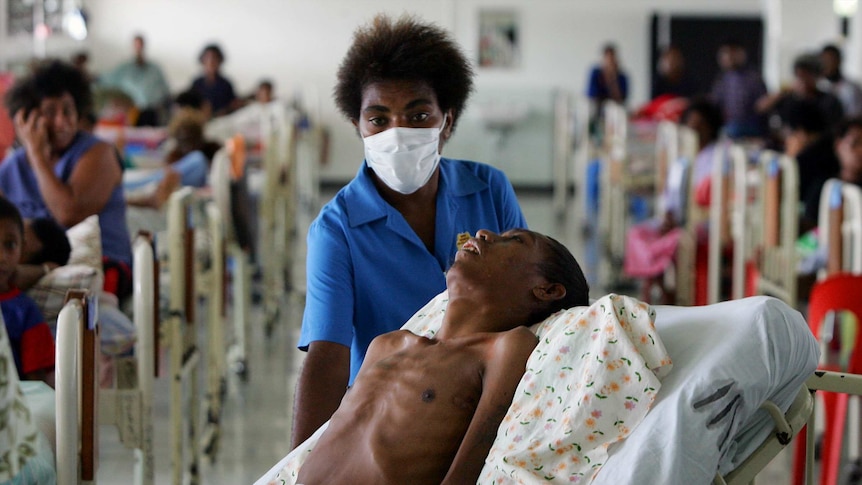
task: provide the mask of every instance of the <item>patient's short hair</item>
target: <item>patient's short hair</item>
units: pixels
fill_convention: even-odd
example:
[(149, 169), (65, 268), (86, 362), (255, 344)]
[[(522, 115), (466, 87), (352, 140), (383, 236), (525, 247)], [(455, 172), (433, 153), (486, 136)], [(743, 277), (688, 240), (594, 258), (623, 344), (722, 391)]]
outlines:
[(421, 22), (413, 17), (405, 16), (395, 22), (383, 14), (375, 18), (371, 24), (360, 28), (355, 32), (353, 42), (339, 68), (334, 93), (336, 105), (343, 115), (352, 121), (358, 119), (361, 109), (363, 89), (371, 83), (389, 80), (423, 81), (429, 84), (435, 93), (440, 107), (444, 112), (451, 108), (455, 114), (452, 126), (462, 112), (473, 87), (473, 69), (460, 48), (448, 33), (438, 26)]
[(65, 230), (56, 222), (52, 219), (46, 218), (39, 218), (28, 221), (30, 227), (43, 246), (40, 251), (32, 255), (26, 263), (33, 264), (41, 264), (50, 262), (62, 266), (68, 262), (71, 252), (71, 246)]
[(564, 298), (550, 302), (547, 306), (533, 313), (529, 319), (533, 322), (541, 321), (557, 311), (578, 306), (585, 306), (589, 304), (589, 286), (582, 270), (576, 259), (566, 247), (554, 238), (546, 236), (547, 240), (544, 260), (538, 265), (540, 274), (550, 282), (562, 284), (566, 290), (566, 294)]

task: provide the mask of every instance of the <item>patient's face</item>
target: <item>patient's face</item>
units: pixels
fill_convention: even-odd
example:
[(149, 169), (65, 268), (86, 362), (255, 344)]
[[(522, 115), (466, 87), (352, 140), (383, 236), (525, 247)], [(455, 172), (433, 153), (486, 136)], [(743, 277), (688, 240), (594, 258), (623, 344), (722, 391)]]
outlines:
[(841, 179), (848, 182), (857, 183), (862, 182), (862, 128), (856, 127), (851, 127), (844, 136), (837, 140), (836, 145), (836, 149), (840, 163), (841, 171)]
[(447, 284), (450, 294), (466, 291), (470, 294), (490, 295), (489, 297), (508, 303), (529, 303), (531, 288), (546, 281), (539, 271), (539, 265), (545, 256), (547, 241), (543, 235), (523, 229), (515, 229), (499, 235), (482, 229), (472, 238), (467, 241), (456, 254), (454, 263), (447, 274)]

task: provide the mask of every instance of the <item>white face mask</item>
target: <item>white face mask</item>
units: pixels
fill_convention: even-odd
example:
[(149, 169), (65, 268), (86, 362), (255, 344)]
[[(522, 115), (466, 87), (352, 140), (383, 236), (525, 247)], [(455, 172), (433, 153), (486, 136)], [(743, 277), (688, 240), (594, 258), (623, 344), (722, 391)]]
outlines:
[(411, 194), (426, 184), (439, 164), (440, 156), (438, 151), (440, 134), (445, 126), (447, 117), (444, 117), (443, 125), (439, 128), (417, 128), (395, 127), (376, 134), (363, 138), (366, 163), (387, 186), (401, 194)]

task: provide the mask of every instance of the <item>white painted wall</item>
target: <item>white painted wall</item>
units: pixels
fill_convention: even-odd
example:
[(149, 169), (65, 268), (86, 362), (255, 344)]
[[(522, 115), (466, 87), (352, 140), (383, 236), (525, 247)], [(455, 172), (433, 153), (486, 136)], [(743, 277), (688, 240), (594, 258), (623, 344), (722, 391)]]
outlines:
[[(106, 71), (129, 55), (132, 35), (139, 31), (147, 37), (149, 56), (161, 63), (174, 90), (184, 89), (198, 72), (197, 56), (204, 43), (218, 40), (229, 58), (223, 69), (240, 93), (248, 93), (262, 76), (276, 80), (278, 93), (285, 98), (301, 91), (332, 131), (331, 163), (322, 171), (323, 178), (346, 179), (353, 175), (361, 159), (361, 144), (349, 123), (339, 117), (330, 98), (336, 69), (350, 42), (353, 30), (380, 12), (397, 15), (407, 11), (451, 30), (472, 59), (476, 57), (479, 9), (491, 7), (512, 7), (520, 13), (522, 66), (514, 70), (477, 70), (477, 90), (549, 90), (558, 87), (582, 93), (589, 66), (597, 60), (600, 46), (610, 39), (617, 43), (622, 63), (632, 79), (631, 106), (645, 102), (648, 93), (649, 21), (652, 12), (760, 15), (763, 3), (745, 0), (458, 0), (84, 0), (91, 17), (90, 47), (93, 70)], [(804, 46), (816, 46), (836, 36), (838, 24), (831, 12), (831, 2), (824, 0), (782, 0), (780, 56), (783, 67)]]

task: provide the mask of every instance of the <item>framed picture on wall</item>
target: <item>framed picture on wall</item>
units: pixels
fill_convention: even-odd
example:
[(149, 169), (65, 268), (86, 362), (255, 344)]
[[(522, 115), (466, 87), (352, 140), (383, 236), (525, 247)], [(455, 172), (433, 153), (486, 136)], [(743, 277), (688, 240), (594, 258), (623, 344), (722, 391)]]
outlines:
[(509, 9), (482, 9), (479, 13), (479, 66), (485, 68), (515, 68), (520, 66), (520, 50), (519, 46), (520, 36), (518, 18), (516, 11)]

